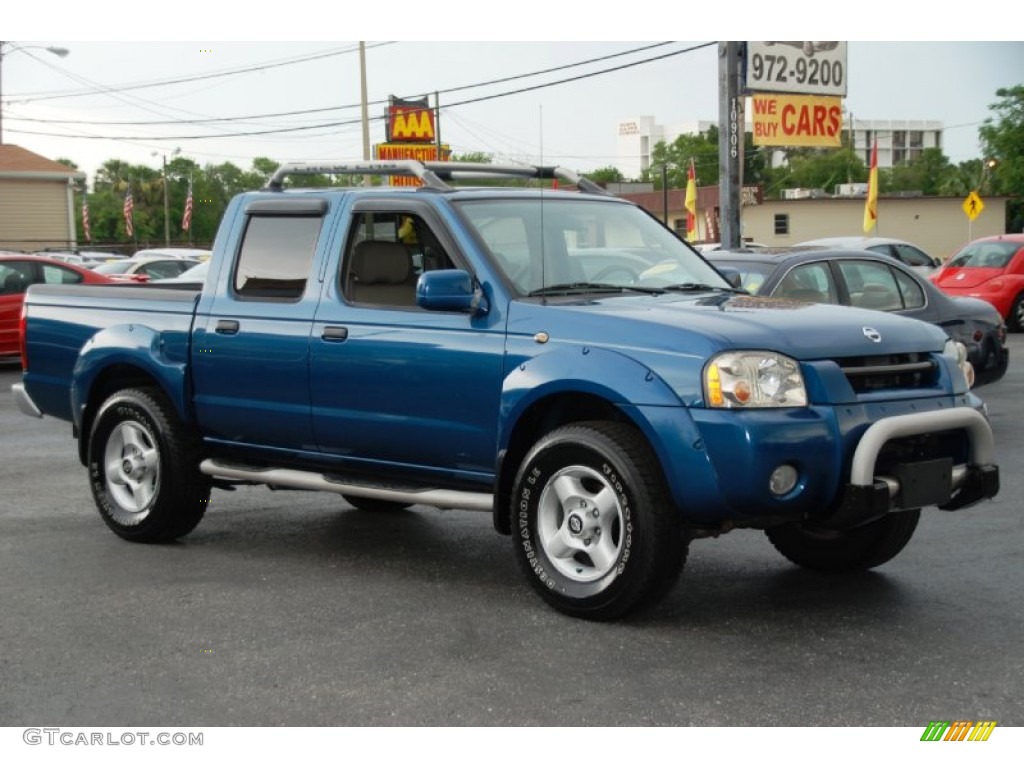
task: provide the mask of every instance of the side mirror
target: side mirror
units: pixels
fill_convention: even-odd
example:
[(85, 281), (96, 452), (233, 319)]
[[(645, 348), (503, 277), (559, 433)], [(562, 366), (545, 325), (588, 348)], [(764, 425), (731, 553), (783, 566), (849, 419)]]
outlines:
[(439, 311), (453, 311), (470, 312), (477, 315), (486, 314), (489, 308), (482, 290), (475, 282), (472, 276), (464, 270), (449, 269), (427, 271), (419, 276), (416, 292), (416, 304), (425, 309)]

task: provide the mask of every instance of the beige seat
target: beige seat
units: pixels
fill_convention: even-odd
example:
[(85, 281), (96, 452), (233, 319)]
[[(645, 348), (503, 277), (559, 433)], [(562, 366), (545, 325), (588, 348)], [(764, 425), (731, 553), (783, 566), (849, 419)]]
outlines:
[(410, 252), (404, 244), (386, 241), (362, 241), (355, 246), (348, 274), (348, 295), (354, 302), (401, 306), (415, 306), (415, 291), (416, 281)]

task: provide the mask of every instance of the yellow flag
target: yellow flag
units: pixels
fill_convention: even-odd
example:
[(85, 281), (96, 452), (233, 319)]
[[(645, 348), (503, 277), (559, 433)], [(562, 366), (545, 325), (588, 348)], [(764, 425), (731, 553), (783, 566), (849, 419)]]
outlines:
[(863, 231), (866, 234), (876, 227), (878, 216), (877, 208), (878, 190), (877, 147), (877, 140), (875, 140), (872, 151), (869, 175), (867, 197), (865, 207), (863, 223)]
[(687, 211), (687, 240), (691, 242), (697, 240), (697, 223), (696, 219), (697, 201), (697, 193), (694, 162), (691, 157), (685, 196), (685, 207)]

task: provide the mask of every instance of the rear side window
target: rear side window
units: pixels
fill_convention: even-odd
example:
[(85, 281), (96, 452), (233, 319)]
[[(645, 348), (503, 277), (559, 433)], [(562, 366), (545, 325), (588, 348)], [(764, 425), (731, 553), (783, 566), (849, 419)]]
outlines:
[(73, 284), (82, 282), (83, 278), (80, 274), (72, 270), (52, 265), (47, 264), (42, 266), (43, 280), (46, 284)]
[(234, 291), (242, 298), (289, 300), (296, 301), (303, 295), (310, 271), (322, 223), (322, 216), (270, 215), (252, 215), (249, 219), (243, 240), (234, 279)]

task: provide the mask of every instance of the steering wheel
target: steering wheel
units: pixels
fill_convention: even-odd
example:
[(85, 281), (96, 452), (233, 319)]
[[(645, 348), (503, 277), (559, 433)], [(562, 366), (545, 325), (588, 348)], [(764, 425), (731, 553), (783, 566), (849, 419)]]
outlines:
[(622, 273), (626, 275), (631, 283), (638, 280), (639, 274), (631, 268), (626, 266), (616, 264), (606, 267), (594, 275), (592, 279), (595, 282), (600, 282), (607, 279), (611, 275), (618, 273)]

